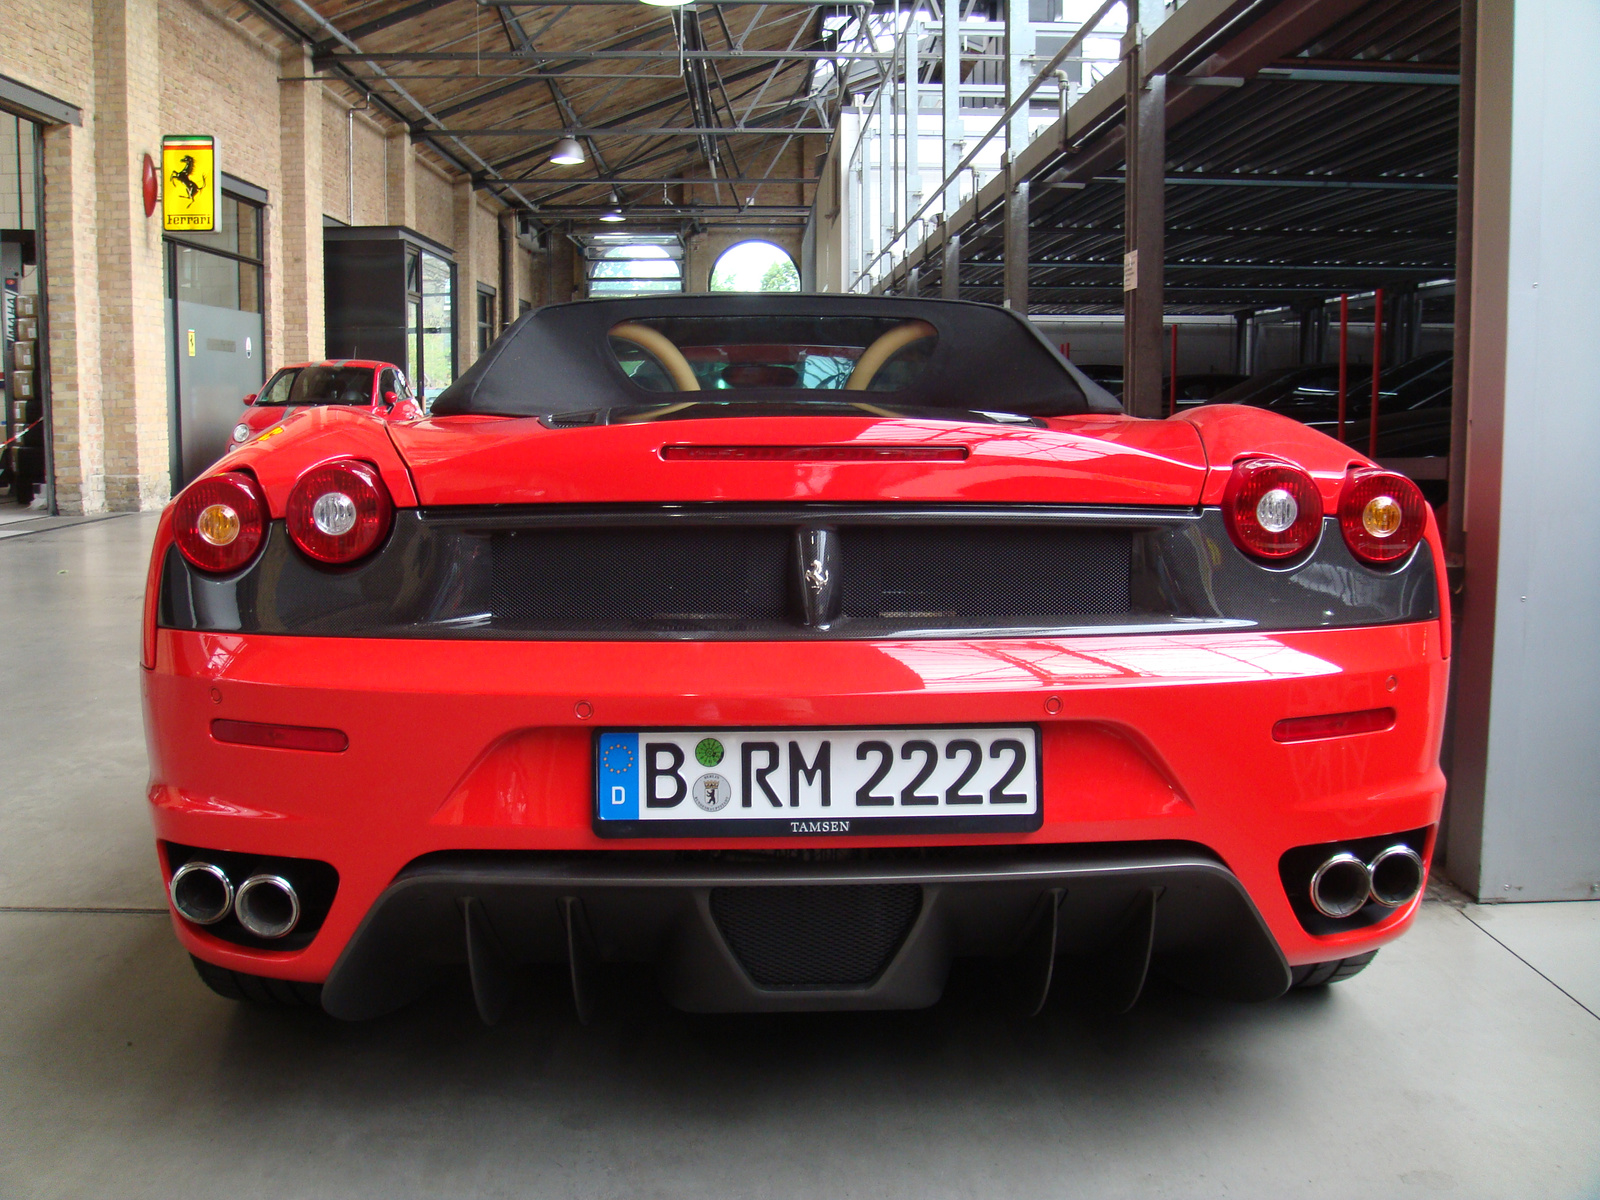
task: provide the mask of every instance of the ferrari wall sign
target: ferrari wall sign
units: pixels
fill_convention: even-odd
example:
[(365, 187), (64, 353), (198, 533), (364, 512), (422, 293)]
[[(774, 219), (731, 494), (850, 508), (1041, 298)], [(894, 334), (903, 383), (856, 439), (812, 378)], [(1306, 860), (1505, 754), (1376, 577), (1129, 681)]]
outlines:
[(214, 138), (204, 135), (175, 135), (162, 138), (162, 190), (163, 226), (166, 231), (210, 232), (217, 228), (221, 194), (218, 188)]

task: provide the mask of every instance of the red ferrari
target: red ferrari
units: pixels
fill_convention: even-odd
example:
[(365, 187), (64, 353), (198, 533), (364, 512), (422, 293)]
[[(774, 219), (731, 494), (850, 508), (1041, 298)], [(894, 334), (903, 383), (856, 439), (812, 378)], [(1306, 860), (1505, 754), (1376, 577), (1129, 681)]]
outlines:
[(303, 363), (281, 367), (256, 394), (244, 398), (246, 407), (232, 434), (229, 450), (248, 442), (303, 407), (337, 405), (391, 421), (415, 420), (424, 414), (411, 389), (402, 370), (391, 363), (369, 360), (332, 360), (316, 363)]
[(984, 958), (1007, 1002), (1035, 1012), (1063, 978), (1130, 1007), (1152, 972), (1207, 993), (1257, 1000), (1353, 975), (1416, 914), (1445, 786), (1438, 764), (1450, 638), (1439, 535), (1415, 485), (1271, 411), (1205, 405), (1168, 420), (1131, 420), (1016, 315), (986, 305), (864, 296), (711, 296), (588, 301), (528, 313), (436, 401), (430, 420), (388, 425), (334, 406), (305, 411), (280, 435), (246, 444), (178, 495), (161, 520), (149, 571), (143, 650), (151, 809), (176, 930), (206, 983), (228, 997), (316, 1003), (340, 1018), (372, 1017), (404, 1004), (442, 971), (466, 967), (483, 1018), (497, 1018), (524, 963), (567, 963), (581, 1014), (606, 963), (652, 963), (668, 1000), (694, 1011), (915, 1008), (938, 1000), (953, 959)]

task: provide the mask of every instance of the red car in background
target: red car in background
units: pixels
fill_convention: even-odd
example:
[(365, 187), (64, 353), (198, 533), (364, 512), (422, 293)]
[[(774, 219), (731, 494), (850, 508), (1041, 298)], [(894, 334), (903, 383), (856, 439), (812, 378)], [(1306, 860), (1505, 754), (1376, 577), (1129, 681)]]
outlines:
[(295, 364), (280, 368), (257, 394), (245, 398), (246, 409), (232, 433), (230, 450), (252, 440), (300, 408), (335, 405), (366, 412), (389, 421), (418, 420), (424, 413), (401, 368), (391, 363), (372, 360), (329, 360), (320, 362)]
[(997, 992), (1036, 1012), (1058, 979), (1126, 1010), (1154, 972), (1198, 991), (1258, 1000), (1352, 976), (1416, 916), (1445, 791), (1438, 760), (1451, 638), (1440, 534), (1415, 484), (1297, 421), (1261, 408), (1200, 404), (1166, 420), (1135, 419), (1079, 377), (1018, 314), (981, 304), (858, 296), (698, 295), (550, 305), (522, 318), (435, 401), (430, 419), (385, 425), (328, 405), (238, 449), (183, 491), (162, 515), (148, 577), (142, 662), (153, 824), (177, 934), (208, 986), (235, 999), (315, 1003), (340, 1018), (373, 1017), (407, 1002), (442, 969), (465, 968), (484, 1019), (498, 1017), (524, 963), (565, 963), (581, 1015), (608, 963), (652, 963), (671, 1002), (696, 1011), (917, 1008), (938, 1000), (953, 958), (987, 959)]

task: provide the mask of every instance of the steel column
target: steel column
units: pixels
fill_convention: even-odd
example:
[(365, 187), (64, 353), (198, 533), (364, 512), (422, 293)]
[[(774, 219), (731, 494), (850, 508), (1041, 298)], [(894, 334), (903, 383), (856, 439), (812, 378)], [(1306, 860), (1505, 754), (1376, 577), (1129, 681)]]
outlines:
[(1346, 435), (1348, 374), (1348, 294), (1340, 294), (1340, 318), (1338, 376), (1338, 402), (1337, 436), (1341, 443), (1345, 441)]
[(1161, 417), (1163, 406), (1161, 391), (1164, 261), (1165, 130), (1166, 76), (1157, 74), (1140, 84), (1143, 67), (1142, 41), (1132, 29), (1123, 62), (1128, 80), (1125, 115), (1125, 137), (1128, 169), (1125, 187), (1124, 326), (1124, 407), (1134, 416)]
[(1012, 181), (1012, 168), (1009, 161), (1004, 170), (1008, 185), (1004, 201), (1003, 302), (1005, 307), (1024, 315), (1028, 312), (1029, 262), (1029, 182), (1025, 179)]
[[(1032, 57), (1035, 47), (1035, 36), (1029, 16), (1029, 0), (1005, 0), (1004, 14), (1005, 66), (1005, 97), (1008, 108), (1017, 101), (1029, 82), (1028, 60)], [(1019, 155), (1028, 142), (1028, 105), (1019, 107), (1007, 123), (1005, 153), (1008, 158)]]
[[(919, 160), (920, 52), (920, 24), (914, 4), (906, 33), (904, 62), (905, 66), (905, 212), (908, 217), (920, 208), (922, 197), (922, 186)], [(912, 233), (908, 235), (908, 244), (921, 240)]]
[(892, 245), (895, 228), (892, 197), (893, 183), (891, 174), (892, 130), (889, 125), (892, 120), (892, 107), (889, 97), (890, 87), (880, 87), (878, 93), (876, 134), (878, 177), (878, 201), (880, 232), (874, 240), (876, 249), (880, 251), (888, 251)]
[[(1451, 431), (1449, 448), (1447, 521), (1444, 532), (1448, 566), (1457, 570), (1465, 557), (1465, 495), (1470, 394), (1468, 389), (1472, 315), (1473, 181), (1475, 177), (1475, 108), (1477, 73), (1477, 0), (1460, 0), (1460, 87), (1458, 113), (1457, 174), (1462, 183), (1457, 192)], [(1453, 592), (1458, 581), (1451, 580)]]
[(1368, 458), (1377, 458), (1378, 426), (1380, 395), (1380, 384), (1383, 354), (1384, 290), (1380, 288), (1375, 290), (1372, 344), (1372, 377), (1369, 419)]
[[(961, 43), (959, 24), (961, 0), (943, 0), (942, 71), (942, 98), (943, 180), (955, 174), (960, 161), (964, 141), (961, 117), (959, 92), (961, 65)], [(945, 192), (937, 208), (942, 213), (949, 213), (956, 207)]]

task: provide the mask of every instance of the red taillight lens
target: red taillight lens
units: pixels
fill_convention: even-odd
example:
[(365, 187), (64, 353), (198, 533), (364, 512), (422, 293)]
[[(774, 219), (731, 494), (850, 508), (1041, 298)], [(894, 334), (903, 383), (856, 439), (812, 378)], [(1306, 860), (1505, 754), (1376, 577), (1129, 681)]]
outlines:
[(269, 748), (336, 753), (341, 753), (348, 748), (348, 737), (343, 731), (327, 728), (304, 727), (221, 719), (211, 721), (211, 732), (214, 739), (221, 742)]
[(1373, 564), (1391, 563), (1407, 556), (1422, 538), (1426, 528), (1426, 502), (1417, 486), (1405, 476), (1379, 469), (1353, 469), (1347, 476), (1341, 492), (1338, 516), (1346, 545), (1358, 559)]
[(310, 557), (324, 563), (341, 564), (352, 562), (370, 552), (387, 534), (393, 518), (393, 503), (374, 466), (355, 460), (340, 460), (311, 469), (296, 482), (286, 506), (286, 525), (293, 542)]
[(199, 480), (179, 495), (173, 517), (174, 538), (183, 556), (200, 570), (216, 573), (232, 572), (250, 561), (263, 541), (267, 525), (267, 508), (259, 486), (251, 476), (238, 472), (226, 472)]
[(1248, 459), (1236, 463), (1224, 494), (1223, 509), (1229, 532), (1240, 549), (1253, 556), (1273, 560), (1287, 559), (1299, 554), (1317, 541), (1323, 516), (1321, 494), (1310, 476), (1300, 468), (1273, 459)]
[(1317, 740), (1387, 730), (1393, 727), (1397, 712), (1391, 707), (1353, 712), (1280, 720), (1273, 726), (1272, 735), (1274, 740), (1283, 743)]

